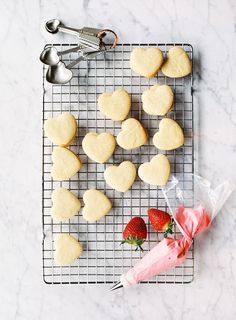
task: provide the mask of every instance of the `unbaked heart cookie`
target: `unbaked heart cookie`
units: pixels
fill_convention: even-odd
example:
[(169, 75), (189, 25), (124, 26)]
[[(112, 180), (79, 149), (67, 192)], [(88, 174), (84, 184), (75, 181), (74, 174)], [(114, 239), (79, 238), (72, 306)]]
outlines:
[(52, 196), (52, 200), (53, 204), (52, 209), (52, 216), (54, 220), (60, 222), (69, 219), (79, 212), (81, 205), (80, 201), (73, 193), (68, 190), (64, 188), (58, 188), (53, 191)]
[(55, 144), (61, 146), (68, 146), (73, 140), (76, 134), (77, 126), (76, 120), (72, 114), (68, 112), (64, 112), (66, 113), (63, 113), (57, 117), (53, 118), (49, 118), (49, 119), (45, 121), (44, 126), (45, 135)]
[(138, 174), (140, 178), (140, 179), (149, 184), (159, 186), (164, 186), (168, 180), (170, 173), (170, 164), (168, 158), (164, 155), (157, 155), (152, 158), (150, 162), (148, 162), (141, 164), (138, 170)]
[(121, 90), (117, 90), (112, 93), (107, 92), (100, 95), (98, 99), (98, 104), (100, 112), (107, 117), (113, 120), (114, 121), (123, 121), (127, 116), (130, 110), (131, 106), (131, 99), (128, 93), (123, 89), (119, 89)]
[(190, 59), (188, 55), (183, 48), (179, 47), (172, 47), (169, 51), (167, 57), (167, 59), (164, 63), (161, 69), (162, 73), (166, 76), (173, 78), (177, 78), (186, 76), (191, 73), (192, 69), (192, 64)]
[(85, 205), (82, 212), (83, 216), (84, 219), (89, 222), (93, 222), (98, 220), (102, 218), (104, 216), (111, 210), (112, 206), (111, 202), (110, 201), (104, 193), (95, 189), (90, 189), (85, 192), (83, 196), (83, 200)]
[(116, 141), (113, 135), (109, 133), (103, 132), (105, 133), (98, 134), (94, 132), (90, 132), (85, 135), (85, 136), (82, 142), (82, 146), (84, 151), (87, 155), (88, 157), (94, 161), (99, 163), (103, 163), (107, 161), (112, 155), (115, 149), (116, 145)]
[(122, 122), (121, 132), (118, 134), (117, 138), (117, 142), (119, 146), (126, 150), (129, 150), (137, 148), (141, 146), (147, 142), (148, 136), (146, 132), (141, 123), (137, 120), (133, 118), (130, 118)]
[(82, 165), (82, 164), (78, 156), (68, 149), (63, 147), (57, 147), (53, 150), (52, 155), (52, 159), (53, 165), (51, 170), (51, 174), (53, 178), (53, 179), (61, 181), (70, 179), (72, 177), (79, 171)]
[(65, 266), (69, 265), (75, 260), (80, 257), (83, 251), (83, 248), (80, 242), (75, 239), (74, 237), (69, 234), (58, 234), (55, 239), (54, 245), (55, 247), (54, 258), (55, 264), (59, 265), (60, 266)]
[(133, 71), (145, 77), (150, 78), (154, 77), (160, 69), (164, 59), (162, 51), (158, 48), (136, 48), (131, 52), (130, 61), (130, 66)]
[(118, 166), (111, 166), (106, 169), (104, 173), (104, 177), (107, 184), (112, 188), (120, 192), (126, 192), (131, 187), (135, 180), (136, 176), (136, 168), (134, 164), (132, 162), (128, 161), (124, 161)]
[(146, 113), (151, 115), (155, 115), (164, 116), (171, 108), (173, 104), (174, 96), (172, 89), (167, 85), (162, 85), (156, 84), (149, 89), (143, 92), (142, 96), (143, 108)]
[(165, 118), (160, 121), (159, 126), (159, 131), (154, 134), (153, 138), (153, 142), (156, 147), (157, 148), (161, 150), (173, 150), (178, 148), (184, 144), (184, 136), (182, 128), (181, 128), (177, 122), (173, 120), (168, 118)]

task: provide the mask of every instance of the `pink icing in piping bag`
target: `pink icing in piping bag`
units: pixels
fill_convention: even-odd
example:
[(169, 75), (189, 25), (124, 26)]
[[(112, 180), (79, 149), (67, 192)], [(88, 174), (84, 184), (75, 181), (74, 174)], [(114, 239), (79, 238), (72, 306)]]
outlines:
[(135, 284), (159, 274), (183, 263), (186, 258), (189, 249), (192, 243), (192, 240), (195, 235), (205, 230), (212, 221), (209, 216), (200, 205), (197, 209), (192, 209), (181, 207), (176, 210), (174, 219), (184, 237), (179, 239), (167, 238), (161, 241), (150, 251), (131, 269), (125, 274), (121, 276), (121, 282), (125, 288), (131, 285)]
[[(127, 272), (120, 277), (120, 281), (111, 289), (113, 290), (122, 287), (128, 287), (157, 275), (183, 263), (186, 258), (188, 251), (192, 244), (194, 237), (207, 229), (216, 215), (222, 207), (224, 203), (231, 193), (234, 188), (234, 186), (228, 182), (223, 183), (214, 190), (210, 189), (210, 184), (206, 182), (203, 178), (196, 176), (203, 192), (204, 189), (204, 207), (200, 203), (195, 209), (191, 208), (186, 208), (181, 204), (173, 213), (173, 217), (177, 225), (183, 236), (180, 239), (166, 238), (161, 241), (152, 249)], [(203, 207), (208, 208), (207, 212)]]

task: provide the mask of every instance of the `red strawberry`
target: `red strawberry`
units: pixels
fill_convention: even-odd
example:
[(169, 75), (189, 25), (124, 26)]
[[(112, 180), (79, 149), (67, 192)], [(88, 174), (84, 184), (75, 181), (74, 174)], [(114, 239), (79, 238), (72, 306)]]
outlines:
[(131, 219), (126, 226), (123, 232), (123, 239), (124, 239), (121, 243), (121, 244), (128, 243), (136, 246), (136, 252), (139, 248), (142, 252), (143, 250), (141, 246), (146, 239), (147, 235), (147, 228), (144, 220), (140, 217), (135, 217)]
[(164, 231), (164, 237), (167, 237), (168, 233), (172, 234), (173, 233), (172, 229), (174, 224), (172, 220), (170, 215), (166, 212), (158, 209), (153, 208), (149, 208), (148, 211), (149, 220), (151, 224), (156, 231)]

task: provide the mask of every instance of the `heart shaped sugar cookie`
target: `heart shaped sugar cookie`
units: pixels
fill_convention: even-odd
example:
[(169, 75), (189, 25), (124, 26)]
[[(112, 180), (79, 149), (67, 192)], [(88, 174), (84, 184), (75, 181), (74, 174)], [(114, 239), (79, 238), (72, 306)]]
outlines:
[(149, 184), (157, 186), (164, 186), (168, 180), (170, 173), (170, 164), (168, 158), (164, 155), (157, 155), (152, 158), (150, 162), (148, 162), (141, 164), (138, 170), (138, 174), (140, 178), (140, 179)]
[(52, 196), (52, 200), (53, 204), (52, 209), (52, 216), (54, 220), (60, 222), (69, 219), (79, 212), (81, 205), (80, 201), (73, 193), (68, 190), (64, 188), (58, 188), (53, 191)]
[(136, 176), (136, 168), (134, 164), (132, 162), (128, 161), (124, 161), (118, 166), (111, 166), (106, 169), (104, 173), (104, 177), (107, 184), (112, 188), (120, 192), (126, 192), (131, 187), (135, 180)]
[(117, 90), (112, 93), (107, 92), (100, 95), (98, 99), (98, 104), (100, 112), (107, 117), (113, 120), (114, 121), (123, 121), (127, 116), (130, 110), (131, 106), (131, 99), (129, 95), (124, 89), (119, 89), (121, 90)]
[(153, 138), (153, 142), (156, 147), (157, 148), (161, 150), (173, 150), (178, 148), (184, 144), (184, 136), (182, 128), (181, 128), (177, 122), (173, 120), (168, 118), (165, 118), (160, 121), (159, 126), (159, 131), (154, 134)]
[(90, 189), (85, 192), (83, 196), (83, 200), (85, 205), (82, 212), (83, 216), (84, 219), (89, 222), (93, 222), (98, 220), (102, 218), (104, 216), (111, 210), (112, 206), (110, 201), (106, 196), (104, 193), (95, 189)]
[(160, 69), (164, 59), (162, 51), (158, 48), (136, 48), (131, 52), (130, 61), (130, 68), (135, 72), (145, 77), (150, 78), (154, 77), (157, 73), (159, 69)]
[(146, 132), (141, 123), (137, 120), (133, 118), (130, 118), (122, 122), (122, 125), (121, 130), (117, 136), (117, 142), (119, 146), (126, 150), (129, 150), (137, 148), (141, 146), (147, 142), (148, 136)]
[(82, 164), (78, 156), (68, 149), (63, 147), (57, 147), (53, 150), (52, 155), (52, 159), (53, 165), (51, 170), (51, 174), (54, 180), (63, 181), (63, 180), (67, 180), (74, 176), (80, 169), (82, 165)]
[(109, 133), (103, 132), (105, 133), (98, 134), (94, 132), (90, 132), (85, 135), (85, 136), (82, 142), (82, 146), (84, 151), (88, 157), (94, 161), (99, 163), (103, 163), (107, 161), (112, 155), (115, 149), (116, 145), (116, 141), (113, 135)]
[(173, 92), (171, 88), (167, 85), (162, 85), (156, 84), (149, 89), (143, 92), (142, 96), (143, 108), (146, 113), (150, 115), (155, 115), (164, 116), (171, 108), (173, 104), (174, 98)]
[(162, 72), (165, 76), (173, 78), (177, 78), (186, 76), (191, 73), (192, 69), (192, 64), (190, 59), (188, 55), (183, 48), (179, 47), (172, 47), (169, 51), (167, 56), (167, 60), (164, 63), (161, 69)]
[(49, 118), (49, 119), (45, 121), (44, 126), (45, 135), (55, 144), (61, 146), (68, 146), (73, 140), (76, 134), (77, 126), (76, 120), (72, 114), (68, 112), (64, 113), (62, 113), (62, 114), (55, 118)]
[(54, 244), (55, 248), (54, 257), (55, 264), (61, 266), (65, 266), (69, 265), (75, 260), (80, 257), (83, 251), (83, 248), (80, 242), (75, 239), (74, 237), (69, 234), (60, 234), (56, 236)]

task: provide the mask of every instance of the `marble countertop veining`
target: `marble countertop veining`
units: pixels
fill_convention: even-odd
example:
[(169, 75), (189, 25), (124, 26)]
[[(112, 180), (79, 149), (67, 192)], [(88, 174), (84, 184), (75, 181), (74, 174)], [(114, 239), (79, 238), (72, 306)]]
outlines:
[(69, 36), (51, 35), (44, 30), (44, 24), (48, 19), (58, 17), (71, 26), (82, 26), (87, 25), (111, 28), (118, 31), (121, 42), (184, 42), (193, 44), (195, 61), (194, 103), (199, 116), (199, 125), (195, 136), (199, 143), (198, 165), (200, 174), (216, 183), (228, 177), (236, 183), (236, 89), (236, 2), (232, 0), (169, 0), (148, 1), (134, 0), (95, 0), (85, 1), (77, 0), (65, 1), (28, 0), (14, 1), (1, 0), (0, 5), (0, 38), (1, 42), (0, 61), (0, 122), (0, 254), (0, 320), (21, 319), (128, 319), (177, 319), (181, 320), (218, 319), (231, 320), (236, 319), (236, 213), (235, 192), (213, 224), (210, 230), (196, 240), (195, 251), (195, 281), (188, 285), (150, 285), (138, 286), (126, 291), (108, 292), (109, 286), (51, 286), (43, 284), (41, 265), (41, 151), (42, 67), (38, 60), (39, 54), (46, 42), (70, 42)]

